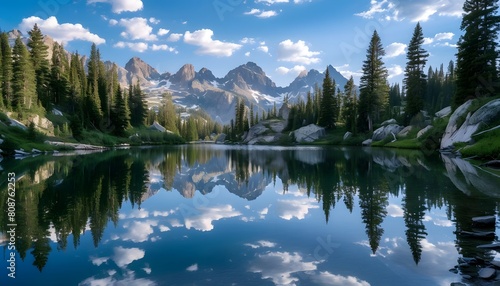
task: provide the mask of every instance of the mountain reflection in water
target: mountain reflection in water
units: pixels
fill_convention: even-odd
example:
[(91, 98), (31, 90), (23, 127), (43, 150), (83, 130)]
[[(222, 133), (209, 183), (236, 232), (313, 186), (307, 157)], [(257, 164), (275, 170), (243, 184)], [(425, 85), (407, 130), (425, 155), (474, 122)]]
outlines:
[[(121, 150), (83, 155), (43, 156), (2, 162), (1, 201), (7, 201), (6, 172), (16, 172), (16, 249), (18, 257), (18, 280), (31, 284), (38, 279), (52, 281), (55, 268), (65, 265), (78, 267), (65, 273), (71, 284), (91, 285), (129, 283), (145, 285), (227, 285), (244, 280), (241, 285), (333, 285), (385, 285), (405, 281), (406, 285), (440, 285), (444, 282), (460, 281), (460, 276), (449, 272), (458, 256), (477, 257), (490, 261), (496, 256), (492, 251), (477, 249), (477, 245), (494, 241), (461, 236), (460, 231), (472, 231), (471, 217), (496, 214), (500, 197), (498, 176), (484, 171), (461, 159), (426, 155), (421, 152), (363, 148), (284, 147), (232, 147), (216, 145), (201, 145)], [(5, 250), (8, 219), (5, 205), (1, 204), (2, 243)], [(162, 241), (163, 248), (155, 251), (152, 245)], [(381, 263), (370, 262), (371, 256), (381, 258)], [(182, 258), (196, 256), (197, 264)], [(113, 264), (115, 269), (103, 271), (105, 267)], [(272, 241), (258, 236), (274, 237)], [(219, 254), (211, 253), (211, 248), (218, 250)], [(382, 265), (392, 265), (390, 271)], [(8, 281), (5, 274), (0, 281)]]

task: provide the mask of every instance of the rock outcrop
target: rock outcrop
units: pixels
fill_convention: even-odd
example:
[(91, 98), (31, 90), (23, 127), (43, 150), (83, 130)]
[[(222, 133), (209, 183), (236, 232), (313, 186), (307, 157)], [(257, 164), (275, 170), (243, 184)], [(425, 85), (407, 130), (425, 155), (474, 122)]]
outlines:
[[(441, 141), (441, 149), (447, 148), (458, 142), (471, 143), (472, 141), (472, 135), (478, 131), (482, 124), (488, 124), (497, 120), (500, 116), (500, 99), (496, 99), (486, 104), (473, 113), (468, 112), (470, 106), (474, 103), (471, 99), (456, 109), (454, 113), (451, 116), (444, 135)], [(459, 126), (464, 117), (466, 117), (464, 122)]]
[(394, 136), (400, 132), (403, 128), (403, 127), (396, 124), (388, 124), (390, 125), (383, 126), (374, 131), (372, 138), (373, 141), (379, 141), (385, 139), (387, 136), (392, 135)]
[(419, 131), (417, 134), (417, 139), (424, 135), (424, 134), (429, 131), (434, 127), (431, 125), (429, 125)]
[(244, 136), (243, 143), (248, 145), (263, 144), (272, 144), (278, 142), (282, 137), (287, 135), (282, 134), (282, 132), (285, 128), (287, 123), (283, 120), (264, 120), (253, 126), (250, 129)]
[(310, 125), (303, 127), (300, 128), (294, 131), (293, 132), (296, 142), (301, 143), (310, 143), (315, 141), (319, 139), (324, 136), (325, 136), (326, 132), (324, 127), (320, 127), (314, 124), (310, 124)]
[(452, 110), (450, 106), (449, 106), (447, 107), (446, 107), (439, 111), (435, 113), (435, 116), (439, 118), (443, 118), (449, 115), (450, 115)]

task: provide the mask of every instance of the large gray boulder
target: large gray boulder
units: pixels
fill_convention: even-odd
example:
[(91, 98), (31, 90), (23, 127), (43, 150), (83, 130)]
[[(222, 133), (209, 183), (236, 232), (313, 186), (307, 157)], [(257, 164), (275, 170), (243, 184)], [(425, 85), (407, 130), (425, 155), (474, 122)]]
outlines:
[(373, 141), (372, 139), (368, 139), (362, 142), (362, 146), (371, 146), (371, 145)]
[(290, 111), (291, 109), (290, 105), (288, 103), (284, 103), (281, 107), (278, 112), (278, 116), (286, 121), (288, 120)]
[(390, 119), (388, 120), (387, 120), (381, 123), (381, 126), (384, 126), (392, 124), (397, 124), (397, 121), (394, 119)]
[(443, 118), (451, 114), (452, 108), (451, 110), (451, 106), (448, 106), (439, 111), (435, 113), (435, 116), (439, 118)]
[(271, 130), (270, 129), (266, 127), (261, 122), (251, 127), (247, 133), (245, 139), (244, 137), (243, 143), (248, 143), (253, 140), (260, 136), (261, 136), (269, 132)]
[(414, 126), (409, 125), (411, 126), (404, 127), (397, 135), (401, 137), (405, 137), (408, 136), (411, 131), (414, 127)]
[(221, 144), (225, 142), (227, 135), (223, 133), (221, 134), (216, 138), (215, 143), (217, 144)]
[(352, 136), (354, 134), (348, 131), (344, 134), (343, 139), (344, 141), (350, 139)]
[(294, 131), (293, 132), (296, 142), (303, 143), (305, 142), (308, 143), (315, 141), (322, 137), (326, 135), (325, 129), (314, 124), (310, 124), (310, 125), (300, 128)]
[(419, 138), (427, 132), (433, 128), (433, 126), (431, 125), (429, 125), (419, 131), (417, 134), (417, 139)]
[[(441, 142), (441, 150), (451, 146), (455, 143), (459, 142), (470, 143), (472, 142), (472, 135), (478, 131), (482, 124), (488, 124), (494, 121), (500, 117), (500, 99), (491, 101), (480, 108), (472, 114), (467, 112), (468, 108), (473, 104), (473, 100), (468, 101), (456, 109), (454, 113), (452, 114)], [(458, 126), (460, 119), (464, 117), (466, 116), (465, 122), (459, 126)]]
[(396, 124), (388, 124), (390, 125), (383, 126), (374, 131), (372, 138), (373, 141), (379, 141), (385, 139), (387, 136), (392, 135), (398, 134), (403, 128), (403, 127)]

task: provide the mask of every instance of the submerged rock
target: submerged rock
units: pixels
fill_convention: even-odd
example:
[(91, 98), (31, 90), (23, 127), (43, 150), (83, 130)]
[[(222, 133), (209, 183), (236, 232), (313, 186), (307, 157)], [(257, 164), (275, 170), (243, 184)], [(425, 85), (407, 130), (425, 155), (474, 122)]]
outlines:
[(482, 268), (478, 273), (479, 277), (485, 279), (491, 279), (495, 277), (496, 275), (496, 270), (492, 268)]
[(476, 217), (472, 218), (472, 222), (473, 226), (480, 227), (482, 227), (495, 226), (496, 218), (495, 216), (483, 216), (479, 217)]

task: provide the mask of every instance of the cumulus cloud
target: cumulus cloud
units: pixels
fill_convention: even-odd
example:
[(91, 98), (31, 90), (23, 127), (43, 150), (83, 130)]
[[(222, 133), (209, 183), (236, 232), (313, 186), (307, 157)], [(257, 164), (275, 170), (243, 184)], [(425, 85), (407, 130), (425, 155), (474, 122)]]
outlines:
[(308, 213), (310, 209), (315, 209), (319, 207), (316, 201), (312, 199), (308, 198), (298, 198), (300, 199), (286, 200), (278, 200), (276, 206), (278, 215), (283, 219), (287, 220), (291, 220), (292, 218), (296, 218), (300, 220), (304, 219)]
[(252, 249), (263, 248), (272, 248), (276, 247), (276, 243), (270, 242), (271, 241), (259, 240), (261, 241), (257, 241), (255, 244), (249, 243), (244, 244), (244, 245), (252, 248)]
[(187, 271), (191, 272), (198, 271), (198, 264), (194, 264), (186, 268), (186, 272)]
[(150, 19), (149, 17), (149, 22), (153, 24), (159, 24), (160, 22), (160, 20), (153, 17), (151, 17)]
[(406, 50), (407, 46), (408, 45), (401, 43), (396, 42), (389, 45), (385, 48), (386, 55), (384, 55), (388, 58), (391, 58), (406, 54)]
[(325, 272), (321, 272), (317, 275), (313, 276), (312, 280), (318, 285), (339, 286), (370, 286), (369, 282), (364, 281), (352, 276), (346, 276), (336, 275), (331, 273), (327, 271), (323, 271)]
[(319, 52), (311, 51), (304, 41), (300, 40), (295, 43), (289, 39), (281, 42), (278, 47), (278, 61), (293, 62), (308, 65), (313, 63), (317, 63), (321, 60), (317, 56), (321, 53)]
[(176, 42), (178, 41), (182, 38), (183, 34), (175, 33), (171, 33), (167, 40), (168, 41), (172, 42)]
[(253, 15), (259, 18), (268, 18), (273, 17), (278, 15), (278, 12), (277, 12), (273, 10), (262, 10), (254, 8), (249, 11), (244, 13), (246, 15)]
[(413, 22), (424, 22), (435, 16), (445, 16), (460, 17), (463, 11), (462, 9), (464, 0), (422, 0), (420, 1), (404, 0), (395, 1), (391, 0), (371, 0), (369, 9), (354, 15), (369, 19), (376, 18), (399, 21), (407, 19)]
[(162, 28), (160, 28), (157, 34), (160, 36), (162, 36), (167, 35), (170, 31), (170, 30)]
[(187, 31), (184, 35), (184, 42), (188, 44), (193, 45), (198, 47), (197, 54), (207, 55), (221, 57), (227, 57), (231, 56), (234, 52), (240, 49), (243, 45), (228, 42), (224, 42), (217, 40), (212, 39), (214, 34), (212, 30), (208, 29), (204, 29), (191, 32)]
[(253, 44), (255, 43), (255, 39), (253, 38), (244, 37), (241, 41), (240, 39), (240, 43), (243, 44)]
[(125, 242), (129, 240), (136, 243), (143, 242), (148, 240), (150, 235), (154, 232), (153, 227), (158, 225), (158, 221), (149, 220), (145, 221), (138, 221), (126, 222), (123, 227), (128, 230), (122, 237)]
[(135, 42), (137, 43), (131, 42), (126, 42), (120, 41), (115, 44), (114, 47), (121, 48), (129, 48), (134, 51), (141, 53), (147, 51), (149, 46), (148, 45), (147, 43), (141, 42)]
[(360, 70), (356, 71), (352, 71), (349, 64), (345, 64), (341, 66), (336, 66), (335, 69), (344, 76), (344, 77), (349, 79), (352, 75), (353, 78), (360, 78), (362, 75), (362, 71)]
[(250, 52), (246, 52), (245, 55), (247, 57), (248, 57), (252, 54)]
[(393, 204), (391, 204), (386, 207), (386, 208), (388, 215), (392, 217), (402, 217), (404, 216), (404, 212), (402, 208), (400, 206)]
[(142, 0), (87, 0), (87, 4), (100, 3), (106, 3), (111, 4), (112, 8), (112, 12), (118, 14), (124, 12), (134, 12), (142, 10), (144, 6)]
[(263, 45), (258, 47), (257, 46), (257, 50), (261, 51), (265, 53), (268, 53), (269, 52), (269, 48), (267, 46)]
[(112, 256), (112, 260), (121, 268), (125, 267), (134, 261), (139, 260), (143, 258), (145, 254), (145, 251), (138, 248), (124, 248), (120, 246), (114, 248), (114, 255)]
[[(270, 5), (278, 3), (288, 3), (291, 1), (287, 0), (257, 0), (254, 2), (259, 3), (266, 3), (264, 4)], [(294, 5), (295, 4), (298, 4), (306, 2), (312, 2), (312, 0), (293, 0)]]
[(429, 45), (433, 43), (438, 42), (450, 40), (452, 40), (455, 34), (450, 32), (447, 32), (443, 33), (439, 33), (435, 34), (435, 36), (431, 38), (432, 37), (428, 37), (424, 38), (424, 45)]
[(36, 23), (43, 33), (53, 38), (54, 40), (64, 44), (74, 40), (81, 40), (85, 41), (92, 42), (98, 45), (106, 42), (105, 40), (97, 35), (92, 33), (87, 29), (80, 24), (62, 23), (60, 24), (55, 16), (51, 16), (45, 20), (34, 16), (30, 16), (32, 17), (24, 18), (19, 26), (19, 30), (25, 32), (31, 30)]
[(187, 229), (193, 228), (200, 231), (211, 231), (214, 227), (212, 223), (215, 221), (222, 219), (236, 217), (241, 215), (241, 213), (233, 208), (231, 205), (223, 205), (210, 208), (199, 208), (199, 214), (193, 216), (185, 217), (185, 225)]
[[(277, 68), (276, 71), (277, 72), (282, 75), (290, 74), (293, 75), (297, 75), (301, 73), (302, 71), (306, 70), (306, 67), (302, 65), (297, 65), (292, 68), (287, 68), (282, 66)], [(267, 215), (267, 212), (266, 213)]]
[(176, 49), (168, 46), (169, 45), (163, 44), (159, 45), (153, 44), (151, 47), (152, 50), (155, 51), (167, 51), (175, 53), (178, 53)]
[(258, 255), (258, 259), (250, 266), (250, 271), (256, 273), (261, 273), (262, 279), (271, 279), (275, 285), (296, 285), (291, 283), (298, 282), (299, 278), (293, 276), (294, 273), (301, 272), (313, 271), (317, 269), (317, 265), (320, 261), (305, 262), (300, 254), (296, 252), (292, 253), (288, 252), (270, 252), (262, 255)]
[(404, 70), (403, 69), (400, 65), (392, 65), (391, 67), (387, 68), (388, 72), (388, 78), (390, 79), (392, 78), (400, 75), (403, 74)]
[(126, 38), (134, 40), (138, 40), (155, 41), (158, 39), (156, 35), (152, 33), (153, 29), (148, 23), (148, 19), (139, 17), (135, 17), (127, 19), (127, 18), (122, 19), (117, 23), (121, 26), (125, 28), (125, 31), (121, 35)]

